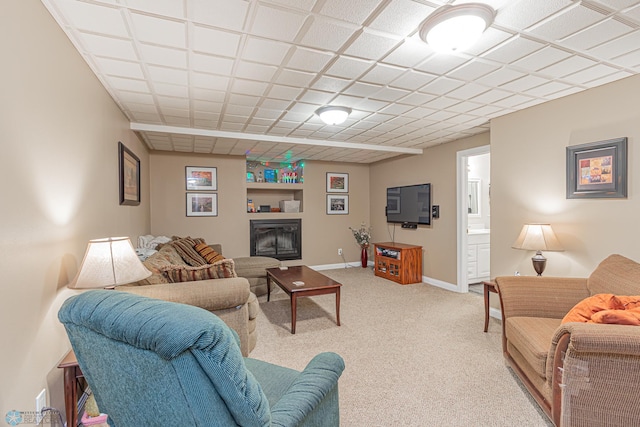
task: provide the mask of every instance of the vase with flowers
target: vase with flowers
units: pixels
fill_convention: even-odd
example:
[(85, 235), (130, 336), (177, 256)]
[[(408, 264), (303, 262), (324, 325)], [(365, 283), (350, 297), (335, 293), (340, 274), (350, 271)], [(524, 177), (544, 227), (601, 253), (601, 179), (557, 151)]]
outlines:
[(371, 235), (371, 227), (367, 227), (363, 221), (359, 228), (355, 228), (349, 227), (353, 234), (356, 241), (361, 248), (361, 264), (363, 268), (367, 268), (368, 258), (368, 248), (370, 243)]

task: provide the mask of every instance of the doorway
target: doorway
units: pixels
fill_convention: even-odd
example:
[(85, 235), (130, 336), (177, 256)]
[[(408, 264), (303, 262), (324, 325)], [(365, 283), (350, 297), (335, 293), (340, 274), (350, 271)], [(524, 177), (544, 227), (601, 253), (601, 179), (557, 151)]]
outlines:
[(490, 279), (490, 147), (489, 145), (461, 151), (457, 153), (457, 267), (457, 292), (464, 293), (469, 292), (469, 285)]

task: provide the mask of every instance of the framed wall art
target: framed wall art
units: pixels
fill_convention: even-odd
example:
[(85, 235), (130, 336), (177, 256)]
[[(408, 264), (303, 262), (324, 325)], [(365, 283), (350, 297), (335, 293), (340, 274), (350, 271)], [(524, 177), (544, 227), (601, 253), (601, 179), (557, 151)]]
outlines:
[(326, 185), (326, 191), (329, 193), (348, 193), (349, 181), (349, 177), (348, 173), (339, 173), (327, 172), (326, 175), (327, 182)]
[(586, 198), (627, 198), (627, 137), (566, 147), (566, 185), (567, 199)]
[(217, 193), (186, 193), (186, 216), (189, 217), (218, 216)]
[(188, 166), (185, 168), (186, 182), (186, 190), (211, 191), (217, 191), (217, 168), (213, 167), (198, 167)]
[(121, 142), (118, 143), (119, 159), (119, 201), (120, 205), (139, 205), (141, 200), (140, 193), (140, 161), (138, 157)]
[(339, 195), (327, 194), (327, 214), (349, 214), (349, 195)]

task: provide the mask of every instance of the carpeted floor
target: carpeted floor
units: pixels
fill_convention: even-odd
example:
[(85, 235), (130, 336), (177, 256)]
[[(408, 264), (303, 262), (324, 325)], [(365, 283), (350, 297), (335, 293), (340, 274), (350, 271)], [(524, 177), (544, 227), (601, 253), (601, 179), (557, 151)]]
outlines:
[(330, 295), (299, 299), (296, 335), (290, 333), (290, 305), (287, 295), (279, 289), (267, 304), (265, 296), (259, 298), (261, 311), (258, 318), (258, 343), (250, 357), (301, 370), (315, 354), (325, 351), (334, 351), (344, 357), (346, 368), (339, 382), (341, 419), (341, 426), (493, 426), (546, 427), (551, 425), (504, 363), (501, 350), (500, 321), (491, 318), (488, 334), (482, 332), (484, 317), (483, 299), (476, 294), (458, 294), (425, 284), (401, 285), (374, 276), (371, 269), (349, 268), (321, 272), (343, 284), (341, 291), (341, 327), (335, 325), (335, 297)]

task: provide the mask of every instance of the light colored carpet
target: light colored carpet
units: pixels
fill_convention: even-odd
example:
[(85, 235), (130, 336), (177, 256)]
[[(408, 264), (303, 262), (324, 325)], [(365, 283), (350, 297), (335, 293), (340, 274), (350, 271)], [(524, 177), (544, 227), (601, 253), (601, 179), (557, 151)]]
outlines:
[(341, 295), (341, 327), (335, 324), (335, 297), (330, 295), (299, 299), (296, 334), (290, 334), (290, 304), (287, 295), (278, 288), (267, 304), (265, 296), (259, 298), (261, 311), (258, 318), (258, 343), (250, 357), (300, 370), (319, 352), (334, 351), (345, 359), (346, 368), (339, 382), (341, 426), (493, 426), (546, 427), (551, 425), (504, 363), (501, 348), (501, 326), (499, 320), (491, 319), (488, 333), (483, 333), (484, 314), (483, 299), (476, 294), (458, 294), (425, 284), (401, 285), (374, 276), (370, 268), (349, 268), (321, 272), (342, 284)]

